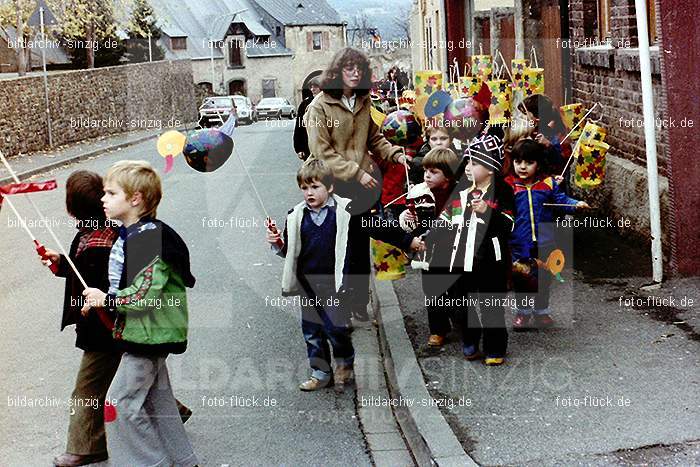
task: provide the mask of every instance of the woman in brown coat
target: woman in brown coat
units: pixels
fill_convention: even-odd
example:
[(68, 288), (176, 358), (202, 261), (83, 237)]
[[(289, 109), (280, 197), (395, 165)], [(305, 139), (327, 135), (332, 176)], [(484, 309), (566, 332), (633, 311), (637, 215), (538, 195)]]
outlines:
[(349, 266), (350, 278), (355, 279), (348, 286), (353, 295), (348, 302), (352, 304), (352, 313), (356, 318), (367, 319), (367, 311), (370, 263), (369, 256), (369, 237), (361, 226), (361, 217), (377, 204), (381, 193), (380, 173), (373, 164), (369, 152), (385, 160), (406, 165), (406, 158), (400, 147), (389, 144), (370, 117), (370, 103), (371, 74), (369, 60), (362, 52), (351, 48), (345, 48), (336, 53), (329, 67), (321, 77), (321, 92), (308, 107), (304, 120), (308, 135), (311, 158), (322, 159), (330, 167), (336, 179), (334, 189), (337, 194), (352, 199), (349, 209), (352, 215), (348, 247), (353, 253)]

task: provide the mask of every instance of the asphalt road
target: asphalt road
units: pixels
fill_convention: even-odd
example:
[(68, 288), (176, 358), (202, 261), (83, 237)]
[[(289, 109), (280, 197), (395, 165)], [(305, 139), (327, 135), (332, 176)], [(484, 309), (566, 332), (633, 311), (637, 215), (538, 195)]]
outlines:
[[(240, 161), (246, 165), (270, 214), (282, 225), (286, 211), (300, 200), (295, 175), (299, 162), (291, 148), (293, 121), (269, 121), (236, 129), (234, 155), (219, 171), (205, 175), (190, 169), (182, 158), (176, 159), (173, 171), (163, 177), (164, 197), (157, 216), (175, 228), (188, 243), (197, 284), (190, 292), (190, 336), (188, 352), (168, 359), (176, 396), (195, 411), (186, 427), (202, 465), (370, 465), (370, 459), (358, 424), (352, 392), (338, 395), (331, 391), (301, 393), (296, 386), (308, 377), (308, 366), (300, 328), (298, 307), (274, 303), (279, 298), (282, 260), (272, 254), (264, 240), (264, 212), (254, 194)], [(54, 278), (39, 262), (25, 233), (16, 224), (7, 206), (0, 213), (0, 261), (2, 268), (0, 359), (0, 464), (6, 466), (49, 465), (53, 456), (64, 451), (68, 416), (67, 406), (80, 358), (72, 328), (59, 332), (64, 280)], [(73, 170), (86, 169), (103, 173), (120, 159), (146, 159), (159, 169), (165, 166), (152, 140), (37, 177), (58, 179), (59, 190), (31, 196), (49, 219), (62, 242), (68, 247), (75, 231), (64, 205), (64, 181)], [(17, 207), (36, 221), (26, 201), (15, 197)], [(43, 401), (48, 407), (24, 407), (24, 398)], [(49, 235), (37, 227), (40, 239), (53, 248)], [(241, 407), (254, 400), (256, 407)]]

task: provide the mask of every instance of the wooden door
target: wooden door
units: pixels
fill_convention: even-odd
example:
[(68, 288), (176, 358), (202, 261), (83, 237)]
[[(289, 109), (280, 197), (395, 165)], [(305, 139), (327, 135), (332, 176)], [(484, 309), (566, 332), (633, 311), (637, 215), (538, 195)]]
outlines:
[(562, 106), (564, 101), (563, 90), (563, 85), (562, 48), (558, 46), (557, 39), (562, 37), (561, 31), (560, 12), (558, 5), (551, 5), (547, 6), (543, 6), (541, 19), (542, 29), (541, 43), (544, 56), (540, 58), (538, 55), (539, 66), (545, 68), (545, 94), (550, 97), (556, 106)]

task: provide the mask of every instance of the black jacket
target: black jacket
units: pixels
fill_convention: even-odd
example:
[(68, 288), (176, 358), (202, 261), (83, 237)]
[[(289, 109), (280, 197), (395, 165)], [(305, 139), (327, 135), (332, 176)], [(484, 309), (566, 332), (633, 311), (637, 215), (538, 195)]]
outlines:
[[(61, 330), (70, 325), (76, 324), (76, 347), (85, 351), (116, 352), (117, 349), (112, 337), (111, 325), (114, 321), (114, 316), (109, 315), (103, 310), (89, 313), (87, 317), (83, 317), (80, 311), (83, 304), (83, 286), (71, 268), (65, 256), (61, 255), (59, 266), (56, 276), (66, 278)], [(75, 235), (70, 248), (69, 255), (88, 286), (104, 290), (109, 289), (108, 272), (108, 264), (111, 248), (111, 244), (116, 238), (116, 230), (106, 226), (103, 230), (103, 241), (96, 242), (99, 246), (89, 245), (76, 256), (79, 243), (82, 236), (94, 235), (96, 231), (81, 231)]]
[(295, 153), (303, 152), (307, 158), (310, 154), (310, 151), (308, 141), (308, 136), (306, 128), (303, 124), (303, 118), (307, 108), (315, 96), (311, 96), (303, 100), (299, 106), (297, 113), (293, 139)]

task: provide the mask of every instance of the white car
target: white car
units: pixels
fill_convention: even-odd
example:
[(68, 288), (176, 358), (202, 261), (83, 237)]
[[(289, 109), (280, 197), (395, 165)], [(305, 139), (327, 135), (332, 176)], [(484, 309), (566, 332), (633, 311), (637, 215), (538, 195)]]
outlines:
[(249, 98), (245, 96), (239, 95), (230, 96), (234, 99), (237, 112), (238, 121), (242, 123), (244, 122), (249, 124), (257, 121), (257, 117), (256, 112)]
[(287, 99), (281, 98), (264, 98), (256, 105), (257, 114), (258, 118), (263, 119), (273, 118), (281, 120), (283, 116), (294, 120), (296, 114), (295, 108), (291, 105)]

